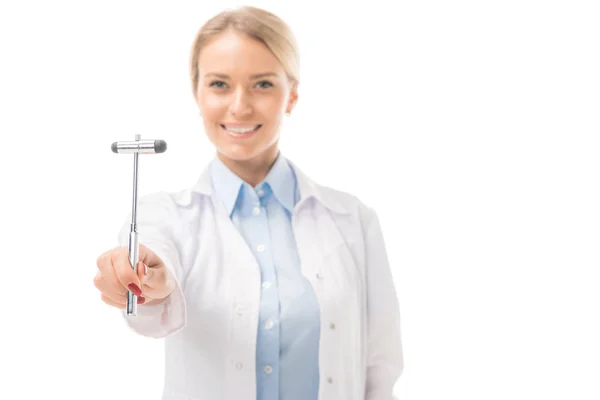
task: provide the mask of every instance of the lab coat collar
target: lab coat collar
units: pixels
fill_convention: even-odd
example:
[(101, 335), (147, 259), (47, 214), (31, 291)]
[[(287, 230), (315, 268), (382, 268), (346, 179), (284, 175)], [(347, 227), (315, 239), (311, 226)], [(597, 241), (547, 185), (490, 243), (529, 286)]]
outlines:
[[(311, 179), (292, 161), (286, 157), (287, 162), (294, 172), (297, 179), (297, 184), (300, 196), (299, 200), (296, 206), (298, 206), (309, 198), (313, 198), (323, 205), (323, 206), (332, 211), (341, 214), (349, 214), (350, 212), (340, 202), (332, 190), (320, 185)], [(175, 200), (179, 205), (186, 206), (191, 204), (195, 194), (198, 195), (213, 197), (215, 196), (211, 181), (210, 164), (208, 164), (202, 172), (199, 178), (194, 186), (186, 190), (180, 192), (175, 196)]]
[[(253, 191), (250, 185), (246, 183), (219, 159), (216, 155), (210, 165), (212, 184), (215, 193), (220, 199), (224, 205), (229, 216), (231, 217), (238, 200), (241, 190), (248, 195), (248, 190)], [(269, 172), (262, 182), (257, 186), (268, 185), (276, 199), (292, 214), (295, 203), (296, 179), (293, 172), (286, 159), (278, 152), (276, 159)]]

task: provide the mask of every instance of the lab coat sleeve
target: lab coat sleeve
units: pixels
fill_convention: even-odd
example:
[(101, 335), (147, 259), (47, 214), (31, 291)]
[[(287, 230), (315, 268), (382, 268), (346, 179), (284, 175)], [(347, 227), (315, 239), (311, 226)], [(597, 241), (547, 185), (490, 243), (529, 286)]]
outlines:
[(365, 400), (397, 400), (398, 398), (394, 393), (394, 387), (403, 370), (403, 357), (400, 333), (400, 319), (399, 304), (392, 276), (379, 219), (373, 209), (367, 208), (366, 214), (365, 233), (366, 246), (365, 251), (367, 294), (367, 366), (365, 396)]
[[(175, 289), (166, 300), (159, 304), (153, 305), (137, 305), (137, 316), (126, 316), (126, 310), (121, 310), (128, 326), (135, 332), (146, 337), (161, 338), (168, 336), (178, 331), (186, 325), (186, 304), (181, 284), (183, 280), (183, 272), (178, 249), (176, 243), (177, 212), (175, 204), (167, 193), (162, 192), (141, 197), (138, 201), (137, 213), (136, 217), (137, 221), (138, 241), (153, 251), (164, 263), (176, 281)], [(128, 246), (131, 218), (131, 212), (118, 234), (118, 241), (120, 246)]]

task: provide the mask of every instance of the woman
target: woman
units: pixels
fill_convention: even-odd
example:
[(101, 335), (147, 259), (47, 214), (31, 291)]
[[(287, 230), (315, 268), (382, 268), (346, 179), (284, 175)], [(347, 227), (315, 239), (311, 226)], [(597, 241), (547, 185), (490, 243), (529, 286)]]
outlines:
[(129, 217), (118, 236), (121, 246), (100, 255), (95, 283), (105, 303), (121, 309), (125, 308), (127, 289), (139, 296), (138, 316), (125, 318), (132, 330), (147, 337), (166, 338), (166, 371), (163, 399), (287, 399), (393, 399), (392, 389), (403, 368), (400, 338), (399, 309), (377, 215), (354, 196), (315, 183), (278, 150), (279, 130), (285, 115), (291, 113), (298, 99), (298, 57), (294, 38), (287, 25), (272, 13), (253, 7), (243, 7), (216, 15), (201, 28), (193, 45), (191, 59), (191, 83), (208, 138), (216, 146), (216, 155), (193, 187), (176, 193), (157, 193), (140, 198), (138, 208), (140, 259), (137, 276), (128, 261)]

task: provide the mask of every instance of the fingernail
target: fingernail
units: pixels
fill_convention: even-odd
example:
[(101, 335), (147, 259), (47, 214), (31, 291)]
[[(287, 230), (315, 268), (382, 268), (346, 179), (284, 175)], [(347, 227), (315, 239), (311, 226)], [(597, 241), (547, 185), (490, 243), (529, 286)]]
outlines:
[(144, 304), (146, 299), (143, 297), (138, 297), (138, 304)]
[(144, 263), (140, 261), (138, 265), (138, 268), (142, 268), (142, 270), (145, 276), (146, 274), (147, 276), (147, 267)]
[(138, 286), (133, 283), (130, 283), (128, 286), (129, 290), (135, 295), (137, 296), (141, 296), (142, 292), (141, 291), (138, 287)]

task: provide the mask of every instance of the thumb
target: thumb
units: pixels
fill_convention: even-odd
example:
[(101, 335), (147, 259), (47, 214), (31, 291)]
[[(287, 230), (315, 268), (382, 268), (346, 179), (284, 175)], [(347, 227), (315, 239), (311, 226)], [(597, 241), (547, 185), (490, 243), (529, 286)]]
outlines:
[(149, 279), (150, 273), (149, 268), (141, 261), (139, 261), (137, 267), (137, 275), (142, 285)]

